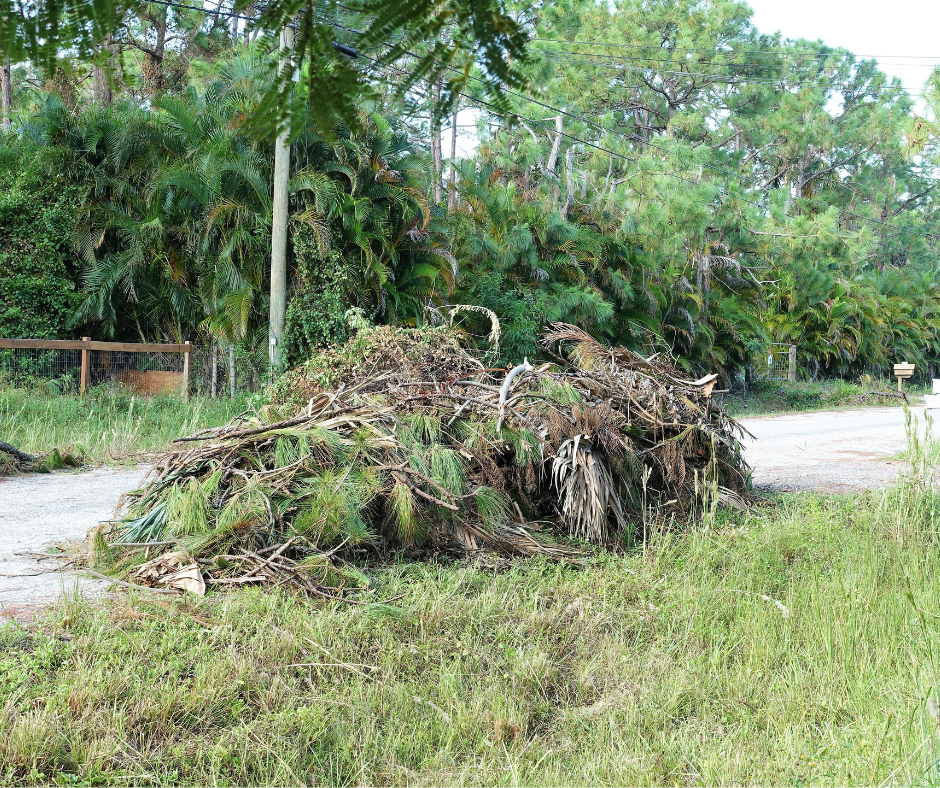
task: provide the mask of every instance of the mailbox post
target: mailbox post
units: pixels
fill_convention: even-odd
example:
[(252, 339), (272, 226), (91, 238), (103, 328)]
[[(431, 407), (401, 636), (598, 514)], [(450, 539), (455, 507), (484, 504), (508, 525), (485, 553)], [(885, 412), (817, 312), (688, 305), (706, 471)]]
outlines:
[(897, 378), (898, 382), (898, 391), (901, 392), (903, 380), (910, 378), (914, 374), (915, 364), (899, 363), (894, 365), (894, 374)]

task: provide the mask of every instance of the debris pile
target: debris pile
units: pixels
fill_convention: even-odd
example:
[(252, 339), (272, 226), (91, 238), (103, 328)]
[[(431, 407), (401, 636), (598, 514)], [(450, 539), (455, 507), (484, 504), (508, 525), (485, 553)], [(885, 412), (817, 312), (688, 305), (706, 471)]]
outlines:
[(315, 596), (336, 597), (366, 581), (356, 565), (401, 548), (574, 558), (582, 552), (579, 541), (601, 544), (630, 539), (649, 513), (687, 515), (705, 499), (743, 507), (748, 496), (748, 472), (739, 447), (740, 428), (709, 396), (714, 377), (689, 382), (668, 360), (605, 347), (575, 326), (557, 324), (542, 337), (541, 347), (555, 361), (534, 366), (526, 360), (511, 370), (491, 370), (462, 345), (455, 329), (375, 329), (362, 333), (342, 348), (323, 353), (285, 377), (272, 404), (220, 427), (178, 439), (177, 448), (160, 457), (146, 486), (127, 497), (127, 519), (104, 527), (98, 538), (98, 554), (107, 554), (116, 569), (134, 570), (136, 583), (198, 591), (206, 585), (260, 584), (293, 586)]

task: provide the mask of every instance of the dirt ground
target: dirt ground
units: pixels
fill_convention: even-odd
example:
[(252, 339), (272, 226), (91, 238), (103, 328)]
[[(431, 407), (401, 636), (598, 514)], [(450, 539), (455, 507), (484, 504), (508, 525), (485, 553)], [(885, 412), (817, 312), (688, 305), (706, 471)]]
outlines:
[(46, 551), (58, 544), (66, 544), (83, 539), (90, 528), (111, 517), (121, 494), (138, 486), (145, 469), (100, 468), (86, 472), (73, 471), (0, 478), (0, 619), (11, 617), (24, 620), (64, 593), (72, 593), (79, 589), (84, 593), (97, 593), (106, 585), (103, 581), (79, 578), (74, 573), (56, 571), (61, 561), (43, 556)]
[[(758, 489), (777, 490), (815, 490), (838, 493), (882, 487), (894, 480), (904, 463), (896, 456), (906, 448), (905, 416), (902, 408), (888, 407), (796, 414), (786, 414), (738, 419), (754, 437), (745, 439), (745, 457), (753, 468), (755, 485)], [(910, 409), (918, 422), (920, 433), (924, 431), (924, 407)]]

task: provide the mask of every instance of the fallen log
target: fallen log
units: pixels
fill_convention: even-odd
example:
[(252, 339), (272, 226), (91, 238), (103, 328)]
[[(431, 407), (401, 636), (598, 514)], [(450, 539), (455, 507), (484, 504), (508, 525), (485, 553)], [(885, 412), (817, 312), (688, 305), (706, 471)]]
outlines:
[(0, 441), (0, 451), (10, 455), (20, 462), (24, 463), (36, 461), (37, 457), (21, 451), (10, 444)]

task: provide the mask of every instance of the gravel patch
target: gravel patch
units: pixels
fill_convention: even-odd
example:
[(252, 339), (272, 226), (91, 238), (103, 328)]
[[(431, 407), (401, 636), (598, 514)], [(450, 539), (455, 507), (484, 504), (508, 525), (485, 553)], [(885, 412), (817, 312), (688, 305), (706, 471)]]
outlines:
[(107, 583), (78, 576), (68, 571), (57, 572), (58, 560), (41, 557), (43, 552), (56, 545), (67, 544), (84, 539), (88, 530), (104, 520), (111, 519), (121, 494), (138, 487), (146, 468), (123, 469), (101, 468), (86, 472), (67, 471), (0, 478), (0, 617), (31, 618), (34, 614), (66, 593), (100, 593)]
[[(739, 419), (740, 423), (755, 437), (744, 440), (745, 456), (753, 469), (755, 486), (759, 489), (786, 491), (812, 490), (839, 493), (881, 488), (895, 480), (905, 463), (896, 456), (907, 448), (904, 409), (887, 407), (768, 416)], [(924, 407), (910, 409), (917, 418), (920, 432), (924, 432)]]

